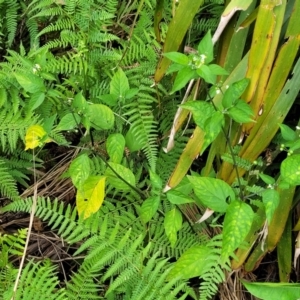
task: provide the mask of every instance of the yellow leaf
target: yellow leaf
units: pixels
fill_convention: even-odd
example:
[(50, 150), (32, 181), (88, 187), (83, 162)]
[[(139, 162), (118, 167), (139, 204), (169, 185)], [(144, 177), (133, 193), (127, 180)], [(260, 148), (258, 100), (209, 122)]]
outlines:
[(105, 184), (106, 176), (90, 176), (83, 185), (82, 189), (77, 191), (76, 200), (76, 204), (79, 215), (85, 214), (83, 216), (84, 220), (91, 215), (99, 210), (103, 202), (105, 194)]
[(48, 138), (43, 141), (43, 138), (46, 137), (47, 134), (43, 127), (40, 125), (31, 125), (27, 130), (25, 138), (25, 150), (32, 149), (33, 149), (39, 146), (43, 142), (47, 143), (53, 141), (49, 138)]

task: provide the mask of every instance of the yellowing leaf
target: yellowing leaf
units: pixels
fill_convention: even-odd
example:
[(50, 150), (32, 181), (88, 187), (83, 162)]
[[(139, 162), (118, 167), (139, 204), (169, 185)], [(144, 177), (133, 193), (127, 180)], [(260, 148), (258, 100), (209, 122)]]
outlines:
[(25, 138), (25, 150), (32, 149), (33, 149), (39, 146), (43, 142), (47, 143), (53, 141), (49, 138), (46, 138), (44, 141), (43, 139), (47, 134), (43, 127), (40, 125), (31, 125), (27, 130)]
[(83, 218), (86, 219), (91, 215), (99, 210), (103, 202), (105, 194), (105, 181), (106, 177), (102, 176), (90, 176), (83, 185), (82, 189), (77, 191), (76, 200), (76, 204), (79, 216), (83, 214)]

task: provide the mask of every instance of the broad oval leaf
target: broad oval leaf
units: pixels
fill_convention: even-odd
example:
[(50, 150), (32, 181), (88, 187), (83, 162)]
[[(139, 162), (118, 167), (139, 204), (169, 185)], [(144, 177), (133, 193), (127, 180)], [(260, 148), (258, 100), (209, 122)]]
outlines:
[(209, 30), (200, 42), (198, 46), (198, 51), (200, 55), (205, 55), (206, 57), (205, 63), (207, 64), (211, 62), (213, 59), (213, 43), (210, 30)]
[(167, 279), (170, 280), (177, 278), (188, 279), (201, 276), (205, 270), (207, 262), (207, 257), (211, 254), (211, 250), (209, 247), (201, 245), (196, 245), (185, 251), (175, 264), (168, 275)]
[(33, 149), (39, 146), (44, 142), (47, 143), (53, 141), (49, 138), (44, 138), (47, 137), (47, 134), (43, 127), (40, 125), (32, 125), (27, 129), (25, 137), (25, 150), (32, 149)]
[(253, 122), (253, 116), (254, 114), (249, 104), (242, 100), (238, 100), (234, 107), (229, 108), (228, 111), (229, 115), (235, 122), (240, 123), (244, 123)]
[(114, 95), (115, 96), (120, 100), (125, 100), (125, 94), (129, 89), (129, 85), (127, 77), (123, 70), (120, 67), (117, 72), (114, 75), (111, 81), (110, 86), (110, 94)]
[(177, 209), (175, 208), (169, 211), (165, 214), (164, 223), (165, 232), (170, 242), (172, 247), (174, 247), (177, 240), (177, 232), (181, 229), (182, 225), (182, 215), (180, 211)]
[(192, 183), (194, 191), (196, 195), (205, 206), (217, 212), (225, 212), (228, 206), (227, 201), (226, 203), (227, 198), (231, 198), (231, 200), (234, 200), (235, 196), (233, 191), (231, 187), (227, 183), (222, 180), (208, 177), (203, 177), (187, 176), (190, 182)]
[[(111, 162), (109, 162), (109, 164), (111, 168), (107, 168), (105, 172), (105, 174), (107, 177), (107, 182), (112, 185), (116, 189), (124, 191), (131, 190), (131, 187), (126, 183), (128, 183), (132, 186), (136, 186), (136, 182), (135, 177), (131, 170), (119, 164)], [(114, 173), (117, 172), (118, 176)], [(113, 169), (114, 171), (111, 170)]]
[(62, 118), (59, 123), (55, 129), (56, 131), (71, 130), (75, 128), (79, 125), (81, 119), (79, 115), (75, 113), (69, 113), (62, 117)]
[(300, 284), (296, 283), (275, 283), (271, 282), (257, 283), (252, 283), (242, 280), (241, 280), (243, 284), (250, 293), (256, 297), (263, 300), (298, 300), (299, 298)]
[(280, 168), (281, 174), (283, 181), (291, 185), (300, 185), (300, 154), (296, 154), (286, 158), (281, 164)]
[(262, 199), (265, 206), (265, 210), (268, 223), (269, 225), (271, 221), (274, 213), (279, 203), (280, 199), (279, 192), (273, 189), (267, 189), (262, 192)]
[(172, 190), (172, 189), (166, 193), (168, 199), (171, 203), (176, 205), (190, 203), (194, 203), (195, 201), (195, 200), (191, 198), (177, 190)]
[(106, 141), (106, 146), (107, 152), (110, 158), (110, 162), (111, 161), (115, 163), (120, 163), (122, 160), (124, 154), (125, 144), (125, 139), (122, 134), (118, 133), (117, 133), (109, 135)]
[(180, 105), (182, 108), (190, 110), (192, 112), (195, 123), (202, 129), (204, 130), (205, 123), (207, 119), (213, 115), (215, 111), (213, 107), (210, 103), (203, 101), (189, 101), (184, 104)]
[(181, 53), (177, 52), (167, 52), (169, 53), (164, 53), (163, 55), (172, 61), (178, 64), (184, 65), (188, 65), (189, 63), (189, 58), (185, 55)]
[(90, 176), (84, 183), (81, 189), (77, 190), (76, 201), (76, 206), (80, 217), (83, 213), (83, 218), (86, 219), (91, 215), (99, 210), (103, 202), (105, 194), (105, 182), (106, 176)]
[(252, 226), (252, 222), (254, 217), (254, 213), (251, 207), (247, 204), (243, 202), (239, 201), (233, 201), (228, 207), (226, 213), (223, 228), (223, 237), (221, 257), (222, 261), (226, 262), (236, 248), (238, 248), (244, 240)]
[(92, 127), (98, 130), (105, 130), (110, 129), (113, 127), (115, 118), (113, 112), (108, 106), (101, 104), (93, 104), (89, 106), (89, 113), (88, 113)]
[(81, 189), (81, 188), (88, 177), (89, 177), (90, 173), (90, 160), (87, 154), (82, 154), (74, 159), (71, 163), (68, 172), (71, 178), (74, 185), (77, 189)]
[(280, 124), (279, 127), (280, 125), (281, 134), (284, 140), (289, 141), (294, 141), (297, 137), (297, 135), (295, 131), (293, 130), (288, 126), (284, 124)]
[(26, 92), (34, 93), (45, 92), (46, 90), (45, 86), (44, 85), (43, 79), (38, 76), (31, 74), (15, 73), (15, 76), (19, 84), (23, 87)]
[(196, 77), (196, 72), (189, 67), (187, 66), (178, 71), (171, 93), (171, 94), (179, 90), (185, 86), (190, 80)]
[(140, 216), (143, 223), (146, 223), (150, 221), (157, 211), (160, 201), (160, 197), (158, 196), (152, 196), (144, 201), (141, 207)]

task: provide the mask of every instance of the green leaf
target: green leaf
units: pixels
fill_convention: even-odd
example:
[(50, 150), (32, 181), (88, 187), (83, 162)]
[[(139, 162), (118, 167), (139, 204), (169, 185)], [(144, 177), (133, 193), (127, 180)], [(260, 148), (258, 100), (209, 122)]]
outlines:
[(160, 201), (160, 197), (158, 196), (152, 196), (144, 201), (141, 207), (140, 216), (143, 223), (146, 223), (150, 221), (157, 211)]
[(31, 74), (15, 73), (15, 76), (18, 82), (26, 92), (35, 93), (39, 93), (47, 91), (44, 85), (43, 79), (38, 76)]
[(229, 198), (234, 201), (235, 196), (233, 191), (231, 187), (227, 183), (222, 180), (208, 177), (203, 177), (187, 176), (190, 182), (192, 183), (194, 191), (196, 195), (205, 206), (217, 212), (226, 212), (228, 205), (226, 201), (228, 197)]
[(211, 255), (211, 248), (201, 245), (197, 245), (192, 247), (183, 253), (182, 255), (174, 265), (167, 277), (168, 280), (171, 280), (175, 278), (189, 279), (194, 277), (198, 277), (202, 275), (205, 269), (207, 262), (207, 257)]
[(279, 203), (280, 199), (279, 192), (273, 189), (267, 189), (262, 192), (262, 199), (265, 206), (265, 210), (268, 223), (269, 225), (271, 221), (274, 213)]
[(141, 150), (143, 148), (144, 144), (138, 142), (136, 138), (134, 133), (133, 132), (133, 127), (131, 127), (127, 133), (125, 137), (126, 143), (126, 145), (130, 151), (131, 152), (133, 152)]
[(106, 177), (107, 175), (107, 181), (114, 187), (119, 190), (124, 191), (131, 190), (130, 186), (124, 182), (124, 180), (130, 184), (130, 185), (135, 187), (136, 183), (135, 177), (131, 170), (119, 164), (111, 162), (109, 162), (110, 167), (122, 178), (119, 178), (109, 167), (105, 172)]
[(30, 111), (32, 111), (39, 107), (44, 101), (45, 97), (45, 93), (43, 92), (38, 92), (33, 94), (32, 94), (30, 98), (29, 104), (28, 106), (30, 107)]
[(74, 159), (71, 163), (68, 171), (74, 185), (77, 189), (80, 189), (90, 174), (90, 160), (87, 154), (82, 154)]
[(115, 106), (117, 103), (118, 99), (119, 98), (114, 95), (110, 94), (104, 94), (106, 95), (102, 95), (98, 96), (99, 99), (103, 101), (106, 105), (113, 106)]
[(216, 82), (216, 75), (213, 74), (208, 65), (202, 65), (201, 67), (196, 70), (198, 75), (202, 78), (208, 83), (215, 84)]
[(172, 247), (174, 248), (175, 245), (177, 240), (177, 232), (181, 229), (182, 225), (182, 215), (180, 211), (177, 209), (175, 208), (170, 211), (168, 211), (165, 215), (164, 222), (164, 226), (166, 234), (169, 240)]
[(120, 99), (125, 99), (125, 94), (129, 89), (129, 85), (127, 77), (123, 70), (119, 68), (117, 72), (114, 75), (111, 81), (110, 88), (110, 94), (111, 94), (119, 98)]
[(188, 196), (177, 190), (171, 190), (169, 191), (168, 191), (166, 195), (167, 195), (167, 199), (173, 204), (177, 205), (189, 203), (194, 203), (195, 201), (195, 200)]
[(210, 63), (213, 59), (213, 44), (212, 40), (211, 33), (209, 30), (206, 35), (204, 37), (200, 42), (198, 46), (198, 51), (200, 55), (205, 55), (206, 57), (205, 62), (206, 64)]
[(195, 71), (193, 70), (189, 67), (185, 67), (180, 70), (179, 70), (177, 75), (172, 89), (171, 94), (179, 90), (185, 86), (189, 81), (195, 77)]
[(293, 130), (288, 126), (284, 124), (280, 124), (279, 126), (281, 130), (281, 134), (284, 140), (289, 141), (294, 141), (297, 137), (297, 135), (295, 131)]
[(287, 183), (293, 186), (298, 185), (300, 185), (300, 154), (296, 154), (286, 158), (281, 164), (280, 168), (282, 179)]
[(105, 176), (92, 176), (87, 178), (83, 185), (81, 189), (78, 189), (76, 197), (76, 206), (80, 217), (83, 213), (83, 218), (86, 219), (91, 215), (99, 210), (104, 200), (105, 192)]
[(243, 284), (250, 293), (256, 297), (263, 300), (298, 300), (299, 298), (300, 284), (296, 283), (271, 283), (267, 282), (261, 283), (252, 283), (242, 280), (241, 280)]
[(115, 118), (113, 112), (108, 106), (101, 104), (91, 104), (89, 107), (88, 117), (90, 118), (91, 126), (98, 130), (105, 130), (110, 129), (113, 127)]
[(80, 122), (80, 118), (81, 119), (79, 115), (75, 113), (69, 113), (62, 117), (62, 118), (59, 123), (55, 129), (56, 131), (71, 130), (78, 126)]
[(212, 74), (217, 75), (228, 75), (229, 73), (223, 68), (218, 65), (214, 64), (210, 64), (208, 67)]
[(125, 92), (125, 97), (126, 99), (130, 99), (137, 95), (139, 91), (139, 89), (137, 88), (133, 88), (128, 90)]
[(184, 65), (188, 65), (189, 64), (189, 60), (188, 56), (185, 55), (181, 53), (177, 52), (170, 52), (168, 53), (164, 53), (163, 55), (172, 61), (178, 64)]
[(228, 109), (228, 112), (231, 118), (238, 123), (244, 123), (253, 122), (253, 116), (254, 114), (249, 104), (242, 100), (238, 100), (235, 105), (235, 106)]
[(162, 188), (162, 184), (163, 186), (162, 179), (158, 176), (160, 175), (158, 175), (151, 170), (150, 171), (150, 180), (152, 187), (158, 190), (161, 190)]
[(193, 118), (195, 122), (200, 128), (204, 130), (205, 124), (205, 123), (209, 117), (210, 118), (215, 112), (214, 108), (213, 108), (212, 104), (204, 101), (189, 101), (184, 104), (180, 105), (182, 108), (190, 110), (193, 114)]
[(106, 146), (107, 152), (110, 158), (110, 161), (116, 163), (121, 163), (122, 159), (124, 155), (125, 143), (125, 139), (122, 134), (118, 133), (117, 133), (109, 135), (106, 141)]
[(225, 122), (224, 115), (219, 111), (214, 111), (214, 112), (211, 117), (210, 117), (205, 121), (204, 128), (205, 133), (203, 147), (202, 145), (201, 153), (202, 155), (205, 150), (217, 137), (219, 133), (220, 133)]
[(82, 90), (80, 93), (76, 94), (74, 98), (72, 103), (72, 107), (76, 109), (78, 113), (78, 111), (85, 113), (88, 109), (88, 104), (86, 100), (82, 94)]
[(224, 263), (232, 254), (234, 250), (239, 247), (244, 240), (248, 233), (251, 228), (253, 219), (254, 218), (254, 214), (251, 207), (247, 204), (240, 201), (233, 201), (228, 207), (226, 213), (223, 228), (223, 237), (221, 258)]
[(224, 95), (222, 100), (222, 104), (224, 108), (228, 108), (232, 106), (236, 101), (236, 100), (240, 98), (246, 89), (248, 85), (250, 80), (246, 78), (243, 79), (234, 83), (228, 87), (229, 88), (225, 90)]
[(267, 184), (269, 185), (273, 185), (275, 183), (275, 179), (274, 178), (270, 176), (265, 174), (259, 173), (259, 177)]

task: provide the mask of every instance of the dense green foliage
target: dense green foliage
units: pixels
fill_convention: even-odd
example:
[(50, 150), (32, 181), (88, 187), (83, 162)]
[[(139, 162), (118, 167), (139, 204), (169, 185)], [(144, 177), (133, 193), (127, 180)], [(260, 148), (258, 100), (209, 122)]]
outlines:
[[(219, 292), (220, 298), (228, 299), (220, 284), (229, 280), (231, 271), (243, 266), (248, 272), (253, 271), (267, 251), (272, 251), (278, 243), (279, 267), (289, 281), (291, 259), (281, 262), (285, 246), (279, 243), (280, 237), (291, 244), (291, 217), (289, 213), (299, 180), (300, 158), (298, 152), (300, 147), (297, 120), (286, 125), (282, 124), (299, 93), (300, 64), (297, 52), (287, 63), (285, 75), (278, 77), (282, 49), (293, 40), (299, 48), (299, 33), (294, 25), (300, 6), (294, 1), (283, 2), (265, 11), (264, 1), (247, 1), (227, 27), (220, 41), (214, 35), (225, 8), (223, 1), (178, 1), (52, 0), (5, 0), (0, 3), (2, 17), (0, 42), (3, 58), (0, 63), (0, 193), (8, 202), (0, 207), (1, 219), (17, 217), (21, 213), (42, 221), (51, 234), (39, 227), (26, 245), (27, 230), (11, 228), (12, 221), (0, 224), (0, 299), (186, 299), (211, 299)], [(274, 50), (266, 60), (273, 72), (266, 79), (255, 63), (256, 53), (264, 53), (265, 45), (250, 45), (250, 38), (270, 34), (259, 22), (272, 11), (285, 26), (273, 25)], [(283, 206), (287, 213), (278, 233), (277, 216)], [(273, 166), (273, 161), (280, 151), (289, 155)], [(256, 146), (255, 136), (263, 136), (262, 130), (267, 136), (262, 144)], [(26, 258), (19, 277), (17, 259)], [(53, 246), (55, 254), (45, 253), (44, 244)], [(36, 234), (42, 239), (35, 251), (33, 238)], [(266, 150), (268, 145), (276, 149), (270, 157)], [(246, 30), (238, 34), (231, 23)], [(173, 38), (176, 29), (183, 40)], [(264, 102), (256, 105), (260, 94)], [(247, 32), (253, 21), (255, 29)], [(267, 98), (271, 91), (275, 99)], [(235, 286), (226, 288), (233, 293)], [(237, 40), (239, 47), (231, 46)], [(183, 19), (177, 19), (187, 12)]]

